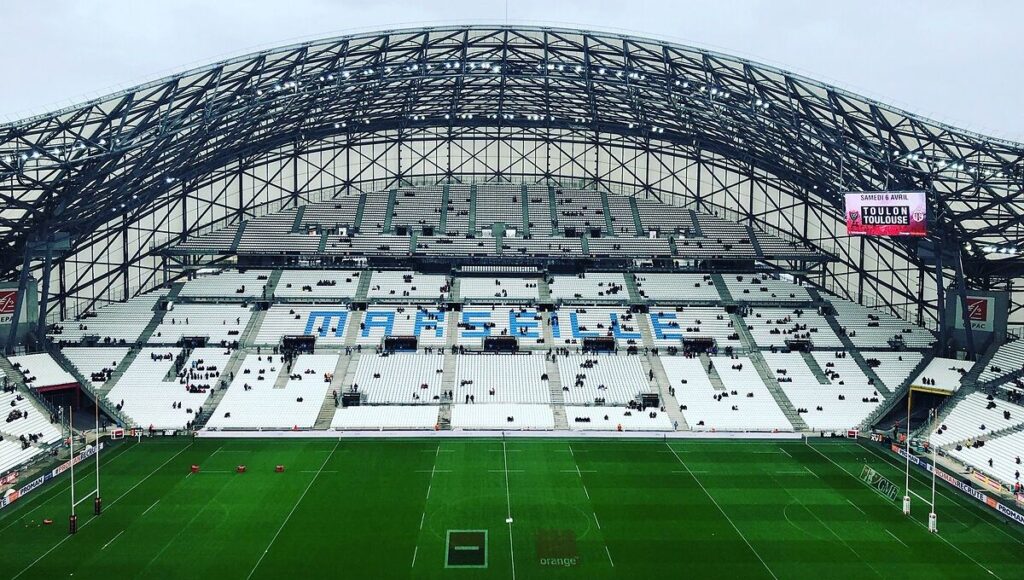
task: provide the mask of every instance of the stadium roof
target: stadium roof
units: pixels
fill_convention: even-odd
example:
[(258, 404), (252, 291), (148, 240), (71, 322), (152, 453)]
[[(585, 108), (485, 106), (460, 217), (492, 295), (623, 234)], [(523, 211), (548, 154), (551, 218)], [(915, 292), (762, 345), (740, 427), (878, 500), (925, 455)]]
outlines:
[(741, 161), (804, 190), (809, 199), (841, 212), (841, 191), (923, 189), (934, 192), (933, 239), (958, 246), (969, 278), (1017, 276), (1022, 259), (1017, 256), (1024, 218), (1024, 145), (950, 127), (782, 70), (711, 51), (625, 35), (554, 28), (473, 25), (363, 33), (282, 47), (224, 61), (48, 114), (0, 126), (0, 272), (9, 277), (17, 268), (25, 241), (39, 232), (65, 231), (75, 241), (114, 219), (145, 212), (178, 183), (210, 173), (230, 162), (290, 143), (335, 136), (436, 127), (539, 127), (589, 130), (693, 147)]

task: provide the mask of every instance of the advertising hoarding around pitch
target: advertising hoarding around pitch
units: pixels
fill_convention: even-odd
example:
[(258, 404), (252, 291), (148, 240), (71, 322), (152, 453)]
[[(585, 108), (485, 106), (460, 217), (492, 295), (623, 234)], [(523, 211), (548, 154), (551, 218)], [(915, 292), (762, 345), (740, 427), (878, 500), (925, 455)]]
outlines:
[(896, 192), (862, 192), (845, 194), (845, 206), (848, 235), (885, 236), (912, 236), (923, 237), (927, 235), (927, 201), (925, 192), (917, 191), (900, 191)]

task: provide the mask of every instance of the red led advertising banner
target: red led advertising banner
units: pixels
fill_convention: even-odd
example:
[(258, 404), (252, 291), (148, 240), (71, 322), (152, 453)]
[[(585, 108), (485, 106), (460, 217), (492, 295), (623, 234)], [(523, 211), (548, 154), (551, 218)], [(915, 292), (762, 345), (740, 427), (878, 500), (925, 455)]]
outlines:
[(923, 237), (927, 235), (927, 222), (926, 193), (917, 191), (903, 191), (899, 192), (866, 192), (845, 194), (845, 206), (848, 235), (885, 236), (912, 236)]

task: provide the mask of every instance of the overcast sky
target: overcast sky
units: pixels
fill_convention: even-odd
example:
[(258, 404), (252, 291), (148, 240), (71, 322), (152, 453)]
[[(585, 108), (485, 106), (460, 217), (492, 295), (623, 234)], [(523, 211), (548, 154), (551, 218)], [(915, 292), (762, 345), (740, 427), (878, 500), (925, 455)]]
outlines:
[(698, 3), (679, 0), (486, 0), (403, 1), (393, 0), (34, 0), (4, 2), (2, 17), (6, 52), (0, 72), (0, 118), (14, 119), (60, 107), (184, 69), (269, 46), (361, 29), (381, 29), (403, 25), (506, 21), (513, 23), (545, 23), (646, 34), (723, 51), (789, 69), (957, 126), (987, 134), (1024, 141), (1024, 115), (1020, 113), (1024, 68), (1024, 50), (1020, 38), (1024, 2), (1017, 0), (970, 2), (946, 0), (815, 0), (717, 0)]

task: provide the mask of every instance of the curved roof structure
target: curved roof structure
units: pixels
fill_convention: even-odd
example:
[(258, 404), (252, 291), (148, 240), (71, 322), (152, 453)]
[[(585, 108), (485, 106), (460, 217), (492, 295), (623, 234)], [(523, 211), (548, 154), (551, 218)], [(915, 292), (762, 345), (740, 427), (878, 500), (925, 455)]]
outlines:
[(702, 49), (617, 34), (540, 27), (454, 26), (364, 33), (287, 46), (221, 62), (70, 108), (0, 126), (0, 266), (6, 278), (38, 253), (33, 239), (61, 231), (71, 243), (59, 281), (61, 297), (105, 279), (127, 295), (152, 285), (152, 276), (128, 273), (133, 266), (157, 272), (155, 250), (202, 230), (334, 190), (449, 179), (573, 179), (613, 190), (724, 213), (771, 231), (810, 241), (843, 263), (822, 276), (854, 276), (853, 299), (872, 295), (907, 306), (911, 316), (929, 312), (927, 268), (916, 244), (901, 240), (843, 240), (837, 235), (843, 190), (925, 190), (933, 194), (932, 233), (926, 246), (962, 263), (967, 279), (981, 288), (1007, 283), (1021, 272), (1017, 251), (1024, 217), (1024, 146), (943, 125), (783, 70)]

